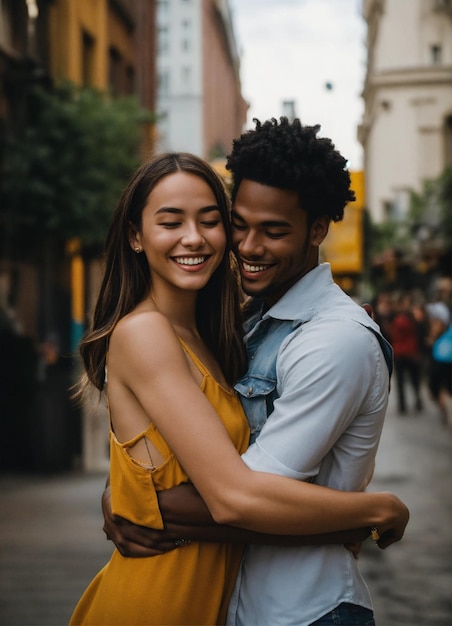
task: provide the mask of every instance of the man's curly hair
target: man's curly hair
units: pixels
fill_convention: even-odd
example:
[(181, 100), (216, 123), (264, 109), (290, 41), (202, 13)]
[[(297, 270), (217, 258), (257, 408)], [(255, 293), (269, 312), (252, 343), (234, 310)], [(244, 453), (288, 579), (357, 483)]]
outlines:
[(350, 176), (346, 166), (346, 159), (338, 152), (330, 139), (317, 137), (320, 126), (303, 126), (298, 118), (290, 123), (287, 117), (281, 117), (279, 122), (274, 118), (261, 123), (258, 119), (254, 119), (255, 129), (247, 131), (234, 141), (232, 151), (227, 160), (227, 168), (233, 175), (232, 202), (234, 202), (242, 179), (248, 179), (261, 184), (298, 192), (301, 208), (307, 211), (310, 224), (318, 217), (327, 216), (335, 222), (343, 219), (345, 205), (356, 198), (350, 187)]

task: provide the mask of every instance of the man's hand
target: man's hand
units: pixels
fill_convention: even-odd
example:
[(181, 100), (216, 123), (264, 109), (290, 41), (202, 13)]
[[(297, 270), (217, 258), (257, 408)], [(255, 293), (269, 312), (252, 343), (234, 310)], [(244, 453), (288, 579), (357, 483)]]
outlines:
[(379, 538), (375, 541), (382, 550), (401, 540), (403, 536), (410, 517), (409, 511), (407, 507), (398, 497), (391, 493), (387, 493), (389, 506), (389, 508), (386, 513), (387, 517), (387, 521), (383, 521), (376, 529), (379, 534)]
[(137, 558), (147, 557), (159, 555), (179, 547), (174, 543), (180, 536), (180, 530), (176, 529), (172, 534), (169, 530), (156, 530), (134, 524), (119, 516), (112, 514), (111, 507), (111, 502), (110, 487), (107, 485), (102, 496), (102, 509), (104, 517), (104, 525), (103, 529), (106, 534), (107, 538), (113, 542), (122, 556)]

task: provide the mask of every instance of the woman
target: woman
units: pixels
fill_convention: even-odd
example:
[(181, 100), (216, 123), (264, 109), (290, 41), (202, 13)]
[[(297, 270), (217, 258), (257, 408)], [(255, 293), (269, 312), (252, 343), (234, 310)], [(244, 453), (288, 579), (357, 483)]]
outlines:
[[(238, 286), (231, 264), (228, 203), (221, 181), (207, 164), (190, 154), (169, 154), (156, 157), (138, 169), (118, 204), (107, 241), (105, 274), (96, 309), (93, 328), (82, 343), (82, 353), (89, 380), (99, 389), (104, 389), (104, 372), (108, 369), (107, 395), (111, 422), (111, 495), (113, 512), (142, 525), (163, 528), (155, 492), (190, 480), (195, 484), (216, 521), (266, 533), (311, 534), (351, 528), (378, 526), (381, 532), (392, 528), (397, 517), (397, 532), (402, 533), (407, 520), (400, 521), (401, 503), (393, 496), (382, 494), (347, 494), (277, 476), (250, 471), (239, 456), (249, 441), (244, 414), (231, 386), (245, 367), (238, 311)], [(153, 558), (129, 559), (115, 551), (110, 561), (91, 583), (74, 612), (71, 624), (221, 624), (240, 556), (240, 548), (222, 544), (192, 543), (180, 549)]]

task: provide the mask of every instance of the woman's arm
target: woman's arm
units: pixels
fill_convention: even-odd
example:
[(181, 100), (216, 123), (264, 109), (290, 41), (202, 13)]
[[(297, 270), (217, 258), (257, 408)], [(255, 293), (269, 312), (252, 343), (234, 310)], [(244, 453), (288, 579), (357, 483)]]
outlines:
[(337, 544), (347, 544), (356, 557), (360, 549), (356, 546), (371, 535), (368, 528), (315, 535), (300, 536), (280, 535), (270, 535), (233, 527), (216, 524), (195, 488), (190, 484), (182, 484), (171, 489), (158, 492), (159, 506), (165, 525), (164, 531), (134, 524), (123, 518), (112, 514), (109, 487), (107, 486), (102, 497), (102, 508), (104, 516), (104, 530), (108, 539), (112, 540), (122, 555), (129, 557), (147, 557), (165, 553), (178, 547), (176, 541), (182, 538), (194, 541), (291, 546)]
[(377, 527), (393, 541), (401, 538), (408, 520), (408, 510), (398, 498), (391, 494), (341, 492), (271, 474), (252, 471), (247, 467), (234, 447), (221, 421), (191, 375), (184, 353), (169, 321), (161, 315), (153, 313), (134, 316), (120, 322), (112, 335), (109, 354), (109, 385), (119, 385), (138, 401), (147, 416), (156, 426), (190, 477), (217, 523), (236, 526), (260, 532), (293, 535), (326, 533), (354, 528)]

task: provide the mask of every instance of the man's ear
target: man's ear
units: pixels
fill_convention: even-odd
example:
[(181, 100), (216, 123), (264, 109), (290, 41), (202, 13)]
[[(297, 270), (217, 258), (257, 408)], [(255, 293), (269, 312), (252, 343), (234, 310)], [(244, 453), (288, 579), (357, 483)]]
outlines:
[(330, 220), (327, 216), (323, 216), (316, 219), (313, 223), (311, 227), (311, 244), (315, 246), (319, 246), (323, 241), (328, 233), (329, 228)]

